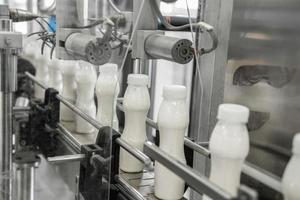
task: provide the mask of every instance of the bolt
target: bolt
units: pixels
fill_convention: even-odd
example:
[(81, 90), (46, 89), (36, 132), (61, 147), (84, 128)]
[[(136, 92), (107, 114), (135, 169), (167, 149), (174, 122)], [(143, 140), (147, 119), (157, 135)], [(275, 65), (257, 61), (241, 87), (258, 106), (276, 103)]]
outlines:
[(10, 46), (12, 42), (13, 41), (9, 38), (6, 38), (5, 40), (5, 44), (8, 46)]

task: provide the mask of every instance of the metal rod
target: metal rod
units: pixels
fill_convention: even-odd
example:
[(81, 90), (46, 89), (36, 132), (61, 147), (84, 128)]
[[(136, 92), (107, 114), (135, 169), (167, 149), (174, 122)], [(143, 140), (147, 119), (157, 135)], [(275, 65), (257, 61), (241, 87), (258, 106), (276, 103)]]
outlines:
[(59, 123), (57, 124), (58, 128), (58, 133), (61, 138), (66, 142), (75, 150), (79, 153), (81, 150), (81, 144), (66, 128), (61, 124)]
[(139, 149), (135, 148), (125, 141), (123, 139), (119, 138), (115, 140), (121, 147), (133, 156), (145, 164), (145, 166), (147, 169), (151, 169), (152, 167), (152, 163), (151, 159), (142, 152)]
[[(254, 165), (248, 162), (245, 162), (242, 169), (242, 173), (243, 173), (251, 177), (269, 187), (272, 189), (273, 189), (278, 192), (281, 192), (281, 182), (280, 178), (262, 169), (261, 169)], [(205, 156), (210, 157), (210, 152), (207, 148), (203, 147), (201, 148), (205, 151), (201, 151), (203, 150), (197, 151), (197, 152)]]
[(82, 161), (84, 158), (85, 160), (85, 154), (76, 154), (74, 155), (67, 155), (51, 157), (48, 157), (47, 160), (50, 164), (60, 164), (69, 162), (73, 162)]
[(13, 93), (6, 93), (2, 92), (1, 95), (1, 101), (2, 105), (0, 110), (1, 114), (0, 118), (2, 119), (1, 122), (1, 131), (0, 133), (2, 138), (1, 139), (2, 152), (1, 153), (1, 173), (8, 177), (8, 178), (2, 180), (2, 186), (1, 191), (3, 191), (2, 194), (2, 198), (0, 198), (1, 199), (6, 200), (10, 200), (12, 199), (11, 194), (12, 196), (12, 177), (11, 179), (12, 171), (12, 134), (13, 130), (12, 119), (13, 97)]
[(71, 103), (62, 96), (58, 94), (57, 96), (56, 94), (56, 98), (59, 100), (66, 106), (78, 115), (84, 119), (92, 125), (97, 129), (99, 129), (103, 126), (100, 123), (90, 116), (84, 112), (76, 106), (75, 105)]
[(146, 142), (144, 146), (144, 152), (152, 158), (166, 167), (183, 179), (184, 179), (187, 184), (196, 191), (201, 194), (203, 194), (203, 193), (207, 195), (213, 199), (224, 200), (234, 199), (234, 196), (233, 196), (215, 184), (210, 181), (209, 180), (209, 179), (204, 176), (200, 174), (195, 170), (185, 164), (178, 161), (174, 158), (163, 151), (154, 144), (150, 142)]
[(32, 109), (29, 107), (15, 107), (17, 106), (13, 107), (13, 112), (28, 112)]
[(140, 200), (146, 200), (146, 198), (141, 195), (138, 191), (129, 184), (121, 177), (117, 175), (115, 177), (115, 181), (121, 185), (126, 191), (127, 192), (130, 194), (128, 195), (133, 197), (133, 199)]
[(27, 72), (24, 73), (29, 77), (29, 78), (35, 82), (35, 84), (39, 85), (41, 88), (46, 89), (48, 88), (42, 83), (35, 78), (31, 73)]
[(34, 200), (34, 173), (35, 167), (31, 165), (27, 165), (17, 171), (17, 200)]
[(14, 192), (16, 193), (14, 199), (19, 200), (34, 200), (34, 192), (35, 174), (35, 170), (39, 165), (41, 160), (37, 153), (32, 151), (20, 151), (15, 153), (14, 160), (16, 172), (16, 189)]
[(278, 192), (281, 192), (281, 182), (280, 178), (262, 169), (261, 169), (254, 165), (248, 162), (247, 162), (243, 165), (242, 172), (245, 174), (253, 178), (274, 190)]
[(140, 68), (141, 60), (139, 59), (135, 59), (133, 65), (133, 73), (136, 74), (140, 74)]
[[(281, 192), (280, 181), (280, 179), (269, 173), (269, 174), (252, 166), (248, 163), (245, 163), (242, 169), (242, 172), (247, 175), (270, 187), (271, 188), (279, 192)], [(210, 158), (210, 154), (211, 155), (209, 150), (200, 144), (207, 145), (208, 145), (208, 142), (198, 143), (196, 143), (192, 141), (187, 138), (184, 139), (184, 144), (192, 149), (197, 152), (209, 158)], [(156, 129), (158, 129), (158, 127), (157, 123), (152, 120), (148, 118), (147, 117), (146, 122), (149, 126), (150, 126)], [(121, 111), (125, 112), (124, 111), (122, 104), (118, 103), (117, 104), (117, 108)]]
[(184, 144), (188, 147), (201, 154), (207, 157), (210, 157), (210, 152), (209, 150), (194, 142), (187, 138), (184, 138)]
[[(187, 138), (184, 138), (184, 144), (192, 149), (197, 152), (204, 155), (205, 156), (209, 157), (210, 156), (210, 152), (207, 149), (200, 145), (194, 142)], [(157, 123), (153, 120), (147, 117), (146, 119), (146, 123), (153, 128), (157, 130), (159, 129)], [(117, 103), (117, 107), (119, 110), (124, 112), (124, 110), (123, 106), (119, 103)]]
[[(158, 126), (156, 122), (151, 119), (147, 117), (146, 119), (146, 123), (150, 126), (157, 130), (158, 130)], [(118, 102), (117, 104), (117, 108), (121, 111), (124, 112), (124, 109), (122, 104)]]
[(17, 200), (34, 200), (34, 177), (35, 167), (32, 165), (24, 165), (22, 168), (16, 171), (17, 175)]

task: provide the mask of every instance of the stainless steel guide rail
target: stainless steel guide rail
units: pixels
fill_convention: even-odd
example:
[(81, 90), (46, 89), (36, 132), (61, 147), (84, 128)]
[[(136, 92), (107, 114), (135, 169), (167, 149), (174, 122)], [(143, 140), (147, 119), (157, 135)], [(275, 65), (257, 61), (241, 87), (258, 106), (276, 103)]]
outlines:
[[(278, 192), (281, 192), (281, 182), (280, 178), (274, 175), (269, 173), (264, 170), (257, 167), (247, 162), (245, 162), (244, 166), (243, 164), (242, 172), (247, 175), (253, 178), (267, 186), (274, 190)], [(187, 138), (184, 139), (184, 144), (195, 151), (196, 152), (206, 157), (210, 157), (210, 151), (206, 148), (195, 142), (194, 142)], [(158, 126), (156, 122), (151, 119), (147, 118), (146, 123), (151, 127), (157, 130)], [(118, 101), (117, 106), (119, 110), (124, 112), (123, 106)]]
[(185, 180), (188, 185), (196, 191), (201, 194), (206, 194), (212, 198), (215, 199), (220, 200), (224, 200), (235, 199), (235, 197), (231, 195), (215, 184), (208, 180), (205, 176), (201, 175), (193, 169), (183, 163), (182, 163), (178, 161), (174, 158), (158, 148), (157, 146), (150, 142), (146, 142), (144, 146), (144, 150), (146, 154), (157, 161), (158, 161), (169, 169), (170, 169), (179, 176)]
[[(281, 192), (281, 183), (280, 178), (261, 169), (247, 162), (245, 162), (242, 169), (242, 172), (247, 175), (253, 178), (267, 186), (274, 190), (278, 192)], [(192, 149), (196, 152), (197, 152), (203, 155), (203, 156), (210, 157), (210, 151), (206, 148), (194, 142), (185, 137), (184, 144)], [(150, 126), (156, 129), (157, 125), (156, 125), (155, 121), (150, 123), (146, 123)], [(152, 124), (155, 124), (155, 126), (152, 126)]]
[[(149, 156), (153, 159), (163, 164), (178, 175), (185, 180), (188, 185), (196, 191), (202, 194), (205, 194), (213, 198), (220, 200), (238, 199), (246, 197), (245, 199), (255, 199), (255, 195), (250, 196), (252, 190), (244, 192), (237, 197), (232, 196), (221, 188), (209, 181), (209, 179), (200, 174), (193, 169), (181, 163), (160, 149), (150, 142), (145, 142), (144, 149), (145, 154), (118, 137), (117, 142), (120, 146), (142, 162), (149, 168), (152, 166)], [(278, 190), (278, 180), (268, 177), (268, 182), (261, 178), (262, 176), (266, 177), (265, 173), (260, 173), (255, 169), (247, 164), (243, 169), (243, 172), (249, 175), (254, 175), (254, 178), (260, 181), (273, 189)], [(82, 111), (74, 105), (66, 100), (65, 98), (58, 94), (57, 99), (96, 128), (98, 129), (102, 128), (101, 124)], [(62, 138), (74, 147), (74, 149), (80, 150), (81, 144), (72, 135), (62, 124), (58, 124), (58, 129)], [(185, 137), (185, 145), (197, 152), (207, 157), (211, 156), (209, 150), (194, 142)], [(80, 154), (75, 154), (77, 155), (56, 157), (50, 158), (49, 161), (55, 163), (77, 161), (84, 158), (84, 156)], [(38, 81), (34, 76), (27, 72), (25, 73), (30, 79), (43, 88), (47, 90), (47, 87)], [(158, 128), (157, 124), (152, 120), (148, 118), (146, 123), (150, 126), (156, 129)], [(133, 190), (130, 191), (136, 194), (132, 195), (137, 199), (142, 200), (141, 196)], [(120, 185), (124, 186), (124, 180), (123, 182), (117, 179)], [(118, 108), (123, 111), (122, 106), (118, 104)]]
[[(116, 182), (122, 186), (122, 189), (123, 187), (125, 191), (123, 191), (124, 194), (128, 194), (130, 195), (129, 198), (132, 198), (136, 200), (146, 200), (146, 198), (144, 197), (135, 189), (121, 177), (117, 175), (115, 178)], [(120, 188), (122, 191), (121, 187)]]

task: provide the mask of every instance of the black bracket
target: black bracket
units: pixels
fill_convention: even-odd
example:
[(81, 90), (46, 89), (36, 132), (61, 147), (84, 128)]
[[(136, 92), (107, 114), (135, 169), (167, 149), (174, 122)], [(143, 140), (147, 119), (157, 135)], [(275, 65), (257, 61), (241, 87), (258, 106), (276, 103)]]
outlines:
[(45, 99), (44, 103), (39, 100), (32, 100), (30, 103), (31, 110), (29, 113), (29, 118), (28, 123), (24, 123), (20, 128), (20, 141), (21, 146), (25, 146), (37, 150), (41, 151), (46, 157), (55, 155), (57, 145), (56, 132), (57, 124), (59, 121), (60, 101), (56, 97), (58, 91), (52, 88), (48, 88), (45, 92)]
[[(108, 199), (108, 193), (110, 193), (111, 200), (114, 195), (115, 195), (114, 178), (119, 172), (119, 152), (120, 146), (116, 143), (116, 139), (120, 137), (120, 134), (109, 127), (103, 127), (99, 130), (96, 142), (96, 144), (86, 145), (82, 146), (81, 153), (86, 155), (85, 159), (80, 163), (80, 168), (79, 191), (85, 200), (97, 200)], [(110, 192), (107, 191), (110, 189)]]
[(17, 166), (17, 169), (21, 168), (25, 166), (33, 167), (36, 168), (40, 164), (41, 160), (37, 152), (31, 151), (20, 151), (15, 153), (13, 159)]

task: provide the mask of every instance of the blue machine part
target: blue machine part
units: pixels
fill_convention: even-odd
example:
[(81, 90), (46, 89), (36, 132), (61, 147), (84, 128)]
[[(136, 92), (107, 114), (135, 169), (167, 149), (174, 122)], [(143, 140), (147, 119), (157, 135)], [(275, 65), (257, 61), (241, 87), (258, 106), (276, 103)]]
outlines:
[(49, 19), (49, 25), (52, 27), (48, 27), (49, 32), (53, 32), (53, 29), (56, 33), (56, 16), (54, 15), (52, 16), (50, 16)]

